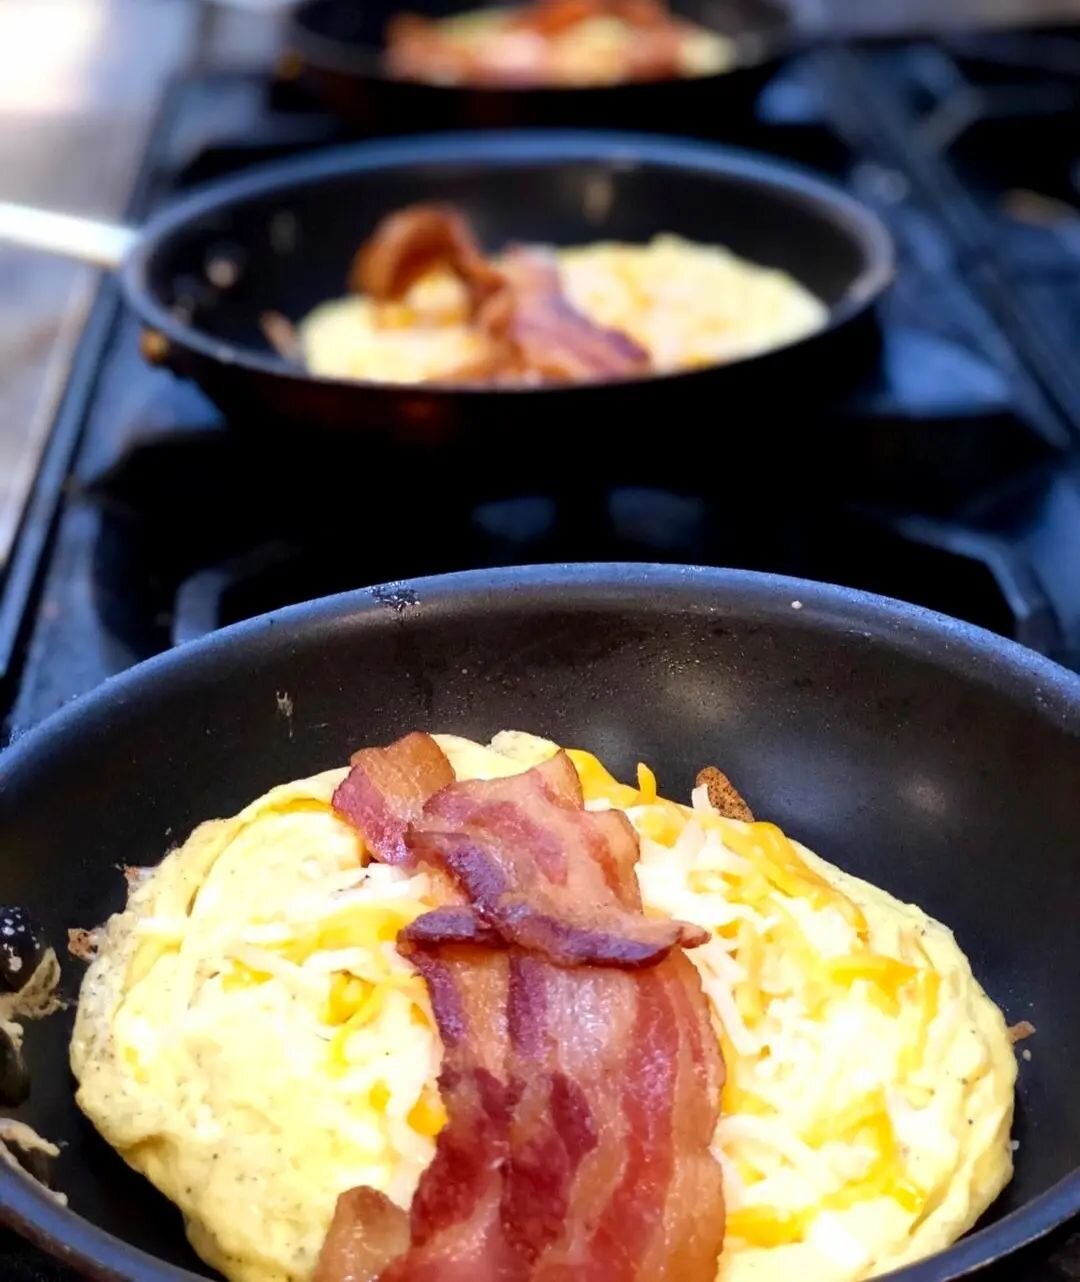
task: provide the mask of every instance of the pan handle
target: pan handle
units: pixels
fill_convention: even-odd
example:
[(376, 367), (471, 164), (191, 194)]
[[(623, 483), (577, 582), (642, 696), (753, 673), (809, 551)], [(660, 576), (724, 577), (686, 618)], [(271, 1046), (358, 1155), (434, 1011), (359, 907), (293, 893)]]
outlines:
[(138, 235), (134, 228), (0, 201), (0, 243), (40, 250), (74, 260), (109, 269), (119, 267), (127, 253), (135, 245)]

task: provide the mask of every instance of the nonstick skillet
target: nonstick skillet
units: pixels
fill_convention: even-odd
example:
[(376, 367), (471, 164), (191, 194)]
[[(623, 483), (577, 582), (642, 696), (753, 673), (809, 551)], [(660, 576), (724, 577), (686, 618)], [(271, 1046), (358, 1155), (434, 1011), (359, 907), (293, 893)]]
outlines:
[[(902, 4), (828, 0), (794, 4), (789, 0), (669, 0), (672, 12), (731, 40), (733, 59), (727, 71), (705, 76), (579, 88), (485, 87), (425, 84), (393, 77), (384, 62), (387, 21), (405, 10), (435, 19), (466, 11), (506, 6), (507, 0), (309, 0), (289, 5), (281, 73), (300, 80), (359, 132), (366, 136), (470, 127), (568, 126), (646, 129), (685, 136), (715, 137), (746, 123), (767, 80), (785, 57), (856, 40), (875, 41), (949, 36), (962, 31), (1036, 25), (1057, 19), (1076, 20), (1067, 0), (1035, 6), (1020, 0), (907, 0)], [(246, 0), (216, 0), (221, 3), (246, 5)]]
[[(13, 207), (0, 207), (0, 235), (117, 263), (128, 302), (145, 324), (144, 350), (150, 358), (199, 383), (224, 410), (260, 432), (276, 421), (307, 435), (320, 428), (358, 435), (364, 445), (449, 450), (486, 464), (531, 430), (535, 468), (579, 458), (587, 440), (601, 448), (610, 463), (644, 453), (626, 448), (631, 429), (663, 427), (665, 448), (672, 451), (761, 433), (762, 418), (773, 409), (796, 429), (807, 408), (850, 385), (871, 363), (877, 335), (871, 306), (892, 277), (890, 236), (873, 214), (832, 186), (787, 165), (711, 146), (629, 135), (546, 133), (428, 138), (363, 145), (304, 157), (207, 187), (156, 217), (140, 232), (77, 224)], [(459, 205), (492, 249), (510, 240), (579, 243), (609, 237), (640, 241), (664, 230), (727, 246), (754, 261), (783, 268), (807, 285), (829, 307), (826, 326), (806, 339), (746, 360), (691, 372), (606, 383), (522, 390), (368, 384), (312, 377), (274, 354), (262, 334), (259, 317), (270, 309), (297, 321), (319, 302), (342, 294), (353, 253), (381, 215), (414, 201), (435, 199)]]
[(350, 0), (306, 0), (292, 9), (286, 22), (284, 72), (299, 78), (343, 118), (367, 134), (402, 133), (451, 128), (546, 126), (641, 128), (681, 134), (712, 133), (735, 120), (746, 119), (778, 58), (792, 48), (793, 34), (787, 8), (770, 0), (673, 0), (672, 12), (732, 40), (732, 66), (723, 72), (704, 76), (605, 86), (553, 88), (535, 87), (504, 88), (434, 85), (398, 78), (389, 73), (384, 63), (386, 24), (404, 10), (438, 19), (466, 10), (497, 6), (497, 0), (371, 0), (359, 5)]
[[(1045, 1233), (1080, 1210), (1080, 1104), (1074, 1072), (1080, 1049), (1080, 936), (1076, 930), (1076, 853), (1080, 845), (1080, 679), (1008, 641), (919, 609), (834, 587), (731, 571), (602, 564), (489, 571), (394, 584), (296, 607), (240, 625), (146, 663), (71, 705), (0, 757), (0, 826), (4, 897), (36, 915), (43, 938), (61, 948), (69, 928), (97, 923), (123, 903), (122, 864), (153, 864), (202, 818), (232, 813), (273, 784), (342, 763), (359, 744), (386, 741), (412, 728), (442, 729), (482, 738), (503, 727), (519, 727), (594, 749), (623, 773), (647, 759), (673, 794), (682, 795), (706, 761), (727, 770), (755, 809), (838, 863), (950, 922), (985, 986), (1011, 1019), (1033, 1021), (1032, 1057), (1020, 1063), (1015, 1180), (979, 1230), (938, 1256), (890, 1275), (904, 1282), (940, 1282), (969, 1273)], [(181, 1282), (200, 1270), (185, 1246), (178, 1216), (79, 1120), (65, 1058), (70, 1015), (29, 1027), (30, 1099), (18, 1115), (63, 1145), (54, 1176), (71, 1207), (59, 1208), (23, 1176), (0, 1165), (0, 1218), (92, 1276), (136, 1282)], [(64, 994), (74, 998), (82, 966), (64, 956)]]

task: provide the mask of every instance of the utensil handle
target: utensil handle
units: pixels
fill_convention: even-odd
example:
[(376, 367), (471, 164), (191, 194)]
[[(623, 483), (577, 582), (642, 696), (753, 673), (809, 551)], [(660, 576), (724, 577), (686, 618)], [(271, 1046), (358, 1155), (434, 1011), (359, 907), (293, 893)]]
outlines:
[(112, 270), (120, 265), (129, 249), (134, 245), (138, 234), (134, 228), (0, 201), (0, 242), (43, 251)]

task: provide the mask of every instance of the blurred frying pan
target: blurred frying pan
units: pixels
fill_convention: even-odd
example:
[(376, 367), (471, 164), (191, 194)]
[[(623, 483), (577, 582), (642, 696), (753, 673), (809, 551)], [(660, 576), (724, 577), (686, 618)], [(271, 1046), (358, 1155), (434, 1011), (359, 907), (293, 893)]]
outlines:
[[(295, 435), (326, 429), (355, 436), (368, 451), (380, 444), (486, 462), (531, 431), (545, 443), (530, 466), (565, 469), (568, 456), (581, 463), (584, 440), (598, 446), (609, 478), (635, 458), (649, 470), (681, 448), (726, 450), (739, 436), (760, 438), (763, 415), (787, 409), (796, 429), (810, 404), (840, 392), (865, 371), (876, 350), (872, 305), (892, 278), (891, 237), (873, 214), (832, 186), (786, 165), (726, 149), (630, 135), (542, 133), (445, 136), (362, 145), (309, 155), (207, 187), (157, 216), (141, 231), (96, 225), (18, 207), (0, 206), (0, 237), (118, 266), (128, 303), (145, 324), (144, 354), (197, 383), (240, 425), (280, 423)], [(578, 244), (608, 238), (639, 243), (664, 230), (728, 247), (746, 259), (788, 271), (822, 300), (829, 311), (824, 327), (800, 341), (730, 364), (619, 381), (526, 388), (380, 384), (315, 377), (273, 353), (259, 323), (268, 310), (299, 321), (319, 302), (341, 295), (352, 254), (382, 215), (422, 199), (459, 206), (490, 249), (514, 241)], [(630, 430), (663, 423), (663, 452), (628, 449)]]
[(672, 0), (673, 13), (732, 40), (733, 66), (719, 74), (602, 86), (505, 88), (431, 84), (395, 77), (385, 64), (385, 35), (390, 18), (404, 10), (437, 19), (468, 9), (496, 7), (497, 0), (409, 0), (304, 0), (289, 13), (286, 30), (285, 72), (298, 76), (340, 116), (372, 133), (400, 133), (452, 128), (546, 126), (647, 129), (670, 133), (699, 132), (700, 122), (721, 117), (748, 115), (777, 58), (789, 49), (793, 34), (787, 10), (771, 0)]
[[(338, 114), (366, 133), (381, 134), (478, 127), (564, 126), (634, 129), (715, 136), (719, 126), (749, 115), (761, 89), (781, 58), (805, 49), (853, 39), (875, 40), (947, 35), (962, 31), (1077, 21), (1080, 15), (1078, 0), (669, 0), (672, 13), (731, 40), (734, 64), (723, 73), (639, 83), (569, 88), (513, 88), (426, 84), (394, 77), (385, 66), (385, 43), (388, 21), (403, 10), (436, 19), (465, 11), (505, 6), (510, 0), (301, 0), (296, 5), (287, 1), (285, 74), (300, 78)], [(217, 0), (251, 8), (266, 0)]]

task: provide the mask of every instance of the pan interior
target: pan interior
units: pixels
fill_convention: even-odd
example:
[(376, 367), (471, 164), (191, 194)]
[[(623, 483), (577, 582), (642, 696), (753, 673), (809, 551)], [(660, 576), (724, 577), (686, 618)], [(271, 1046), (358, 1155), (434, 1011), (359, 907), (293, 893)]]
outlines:
[[(1019, 1071), (1017, 1175), (991, 1218), (1022, 1207), (1080, 1165), (1080, 1102), (1073, 1069), (1080, 1054), (1080, 933), (1076, 929), (1076, 853), (1080, 846), (1080, 700), (1006, 673), (953, 634), (928, 635), (925, 623), (869, 621), (811, 587), (750, 591), (745, 576), (687, 588), (674, 570), (637, 581), (625, 569), (605, 588), (518, 574), (513, 591), (494, 592), (476, 575), (469, 590), (423, 589), (375, 598), (364, 594), (242, 630), (82, 707), (59, 729), (39, 736), (0, 766), (0, 830), (4, 835), (5, 899), (30, 907), (60, 950), (69, 927), (94, 925), (122, 904), (121, 865), (153, 863), (203, 818), (232, 813), (272, 784), (342, 763), (359, 744), (383, 742), (418, 726), (482, 737), (511, 726), (592, 748), (628, 776), (639, 759), (651, 763), (668, 795), (686, 795), (698, 766), (713, 762), (728, 771), (755, 808), (833, 861), (922, 906), (951, 925), (983, 983), (1011, 1020), (1030, 1019), (1038, 1029)], [(21, 1115), (64, 1146), (58, 1179), (77, 1213), (166, 1260), (193, 1266), (176, 1214), (97, 1139), (75, 1108), (66, 1060), (67, 1016), (30, 1029), (29, 1052), (35, 1090)], [(65, 991), (74, 997), (81, 967), (65, 961)]]
[(786, 270), (833, 309), (860, 293), (875, 264), (875, 249), (857, 232), (847, 204), (834, 204), (781, 169), (749, 167), (736, 158), (728, 165), (700, 166), (661, 158), (662, 143), (651, 154), (610, 144), (607, 158), (560, 157), (553, 145), (546, 154), (485, 160), (460, 141), (429, 144), (423, 160), (329, 173), (294, 165), (295, 180), (258, 194), (223, 200), (213, 198), (148, 245), (141, 278), (157, 302), (214, 339), (265, 354), (268, 350), (259, 322), (265, 311), (276, 311), (297, 322), (317, 304), (343, 294), (352, 256), (382, 216), (416, 201), (452, 202), (470, 218), (486, 248), (493, 251), (516, 241), (576, 246), (609, 238), (641, 243), (665, 231), (704, 243), (724, 245), (752, 262)]

